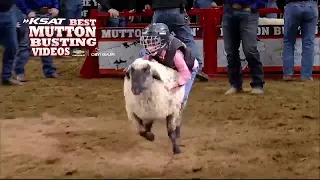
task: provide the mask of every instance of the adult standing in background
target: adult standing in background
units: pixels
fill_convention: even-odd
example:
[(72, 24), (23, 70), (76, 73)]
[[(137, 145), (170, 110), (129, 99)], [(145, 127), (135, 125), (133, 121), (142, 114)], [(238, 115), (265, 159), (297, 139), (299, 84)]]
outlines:
[[(277, 5), (276, 1), (278, 0), (268, 0), (267, 5), (266, 3), (266, 8), (278, 8)], [(267, 14), (266, 17), (269, 18), (277, 18), (278, 16), (278, 14), (276, 13), (270, 13), (272, 14)]]
[(193, 8), (198, 8), (205, 9), (217, 6), (216, 0), (193, 0)]
[(5, 85), (22, 85), (22, 83), (12, 78), (12, 73), (14, 65), (14, 60), (16, 52), (18, 47), (17, 32), (16, 28), (17, 24), (17, 22), (15, 0), (1, 0), (0, 3), (0, 43), (4, 48), (3, 59), (2, 74), (1, 79), (2, 77), (2, 84)]
[[(121, 12), (125, 10), (129, 10), (131, 12), (135, 10), (136, 8), (136, 1), (134, 0), (97, 0), (98, 4), (98, 8), (100, 12), (109, 12), (110, 14), (107, 24), (108, 27), (124, 27), (126, 23), (126, 18), (124, 17), (119, 17), (119, 12)], [(134, 19), (131, 17), (130, 16), (129, 21), (131, 21)]]
[(300, 78), (304, 81), (309, 80), (313, 80), (312, 76), (314, 59), (314, 48), (315, 34), (319, 15), (317, 2), (313, 0), (286, 0), (284, 3), (284, 0), (279, 0), (277, 1), (279, 9), (284, 9), (284, 35), (283, 42), (284, 46), (283, 55), (283, 80), (288, 81), (293, 80), (294, 70), (294, 55), (295, 45), (297, 37), (298, 28), (300, 27), (301, 31), (302, 41), (302, 53)]
[(16, 14), (18, 22), (20, 26), (18, 29), (18, 35), (19, 39), (18, 48), (15, 58), (15, 62), (14, 71), (16, 76), (16, 80), (20, 81), (21, 82), (25, 82), (27, 81), (25, 77), (25, 68), (24, 68), (26, 63), (29, 59), (31, 54), (31, 50), (29, 36), (29, 27), (27, 23), (23, 23), (23, 19), (27, 18), (27, 16), (21, 12), (21, 11), (18, 6), (16, 9)]
[(191, 29), (189, 25), (189, 17), (186, 12), (188, 10), (186, 9), (187, 5), (186, 0), (145, 0), (146, 6), (149, 7), (151, 6), (154, 12), (152, 23), (163, 23), (167, 25), (170, 31), (175, 33), (175, 37), (181, 40), (187, 47), (191, 49), (193, 55), (198, 61), (200, 66), (199, 71), (196, 77), (202, 81), (208, 81), (209, 77), (202, 72), (203, 64), (203, 57), (201, 57), (200, 52), (194, 40)]
[[(60, 0), (61, 10), (61, 12), (62, 16), (60, 17), (64, 17), (68, 20), (65, 22), (69, 22), (69, 19), (80, 19), (82, 18), (82, 14), (83, 4), (82, 0)], [(84, 54), (84, 50), (83, 52), (79, 47), (72, 47), (71, 49), (71, 53), (74, 54)], [(68, 24), (69, 23), (65, 24), (68, 25)]]
[(264, 78), (263, 66), (260, 58), (260, 54), (257, 48), (257, 36), (259, 16), (258, 9), (265, 6), (265, 1), (261, 0), (225, 0), (224, 7), (224, 11), (222, 23), (223, 30), (224, 48), (227, 54), (227, 62), (228, 60), (227, 72), (229, 77), (229, 81), (231, 88), (225, 93), (226, 95), (238, 93), (243, 91), (243, 83), (241, 69), (241, 63), (239, 53), (240, 42), (242, 41), (242, 45), (245, 56), (249, 66), (252, 78), (252, 82), (250, 84), (252, 88), (251, 94), (264, 94), (263, 88), (265, 83)]
[[(216, 1), (215, 3), (216, 0), (193, 0), (193, 8), (198, 9), (196, 8), (201, 9), (207, 9), (212, 7), (216, 7), (217, 5)], [(199, 17), (198, 16), (196, 17), (198, 24), (199, 22)]]
[[(59, 1), (57, 0), (17, 0), (17, 5), (20, 10), (29, 18), (52, 18), (58, 16), (59, 12)], [(53, 57), (51, 56), (42, 56), (41, 59), (42, 63), (42, 67), (44, 75), (47, 78), (60, 78), (56, 71), (56, 68), (53, 62)], [(24, 69), (28, 59), (16, 59), (15, 65), (16, 70), (18, 68), (20, 69), (19, 73), (16, 72), (17, 79), (21, 80), (22, 81), (26, 81), (24, 71)], [(30, 41), (27, 48), (31, 49), (30, 48)]]

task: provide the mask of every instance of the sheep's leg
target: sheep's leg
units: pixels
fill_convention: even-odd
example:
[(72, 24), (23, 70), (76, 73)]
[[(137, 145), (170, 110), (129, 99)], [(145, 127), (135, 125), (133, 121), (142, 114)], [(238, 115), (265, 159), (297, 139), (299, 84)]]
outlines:
[(150, 141), (154, 141), (155, 137), (153, 133), (152, 134), (151, 130), (153, 123), (153, 121), (150, 121), (146, 123), (144, 127), (145, 127), (146, 133), (146, 137), (145, 138)]
[(181, 144), (181, 137), (180, 139), (181, 135), (180, 136), (181, 128), (181, 123), (180, 125), (181, 121), (181, 117), (179, 117), (176, 121), (176, 127), (175, 131), (176, 135), (177, 143), (180, 147), (184, 147), (185, 146)]
[(149, 124), (148, 122), (144, 127), (143, 123), (142, 119), (141, 119), (136, 115), (134, 113), (134, 118), (136, 121), (138, 127), (139, 135), (150, 141), (154, 141), (154, 134), (151, 132), (150, 132), (152, 124), (151, 122), (151, 126), (147, 124)]
[(153, 125), (153, 121), (150, 121), (146, 123), (145, 126), (144, 126), (147, 132), (151, 132), (152, 127)]
[(180, 126), (177, 126), (175, 130), (176, 138), (179, 139), (180, 139), (180, 128), (181, 130)]
[(175, 123), (176, 125), (175, 134), (176, 132), (176, 138), (179, 139), (180, 139), (180, 129), (181, 131), (180, 123), (181, 119), (179, 118), (181, 117), (177, 118)]
[(129, 113), (128, 111), (127, 115), (128, 113), (128, 118), (135, 124), (138, 132), (141, 133), (139, 132), (144, 132), (145, 130), (143, 126), (143, 122), (138, 116), (133, 113)]
[(168, 135), (172, 143), (173, 147), (173, 153), (176, 154), (180, 154), (181, 152), (180, 148), (177, 143), (176, 134), (176, 127), (175, 120), (173, 116), (174, 115), (170, 115), (166, 117), (167, 127)]

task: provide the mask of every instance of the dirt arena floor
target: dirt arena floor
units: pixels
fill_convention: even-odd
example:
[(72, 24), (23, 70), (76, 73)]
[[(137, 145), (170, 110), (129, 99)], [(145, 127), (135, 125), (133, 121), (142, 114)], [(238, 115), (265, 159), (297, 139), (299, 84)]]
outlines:
[[(124, 105), (122, 86), (122, 79), (97, 79), (91, 80), (79, 79), (77, 75), (82, 64), (82, 60), (57, 59), (56, 63), (59, 71), (64, 76), (64, 80), (43, 79), (40, 60), (30, 60), (27, 66), (27, 77), (31, 80), (21, 87), (0, 87), (0, 117), (1, 133), (0, 162), (0, 178), (170, 178), (319, 178), (320, 165), (319, 160), (319, 81), (311, 82), (293, 82), (287, 83), (274, 80), (267, 80), (265, 95), (260, 97), (252, 96), (247, 93), (231, 96), (222, 95), (228, 87), (227, 79), (221, 79), (208, 83), (196, 83), (194, 87), (184, 116), (182, 130), (182, 154), (174, 157), (171, 153), (171, 145), (166, 133), (166, 129), (163, 123), (156, 124), (154, 128), (156, 138), (155, 142), (149, 142), (141, 138), (133, 132), (127, 121)], [(249, 83), (247, 79), (245, 88), (249, 88)]]

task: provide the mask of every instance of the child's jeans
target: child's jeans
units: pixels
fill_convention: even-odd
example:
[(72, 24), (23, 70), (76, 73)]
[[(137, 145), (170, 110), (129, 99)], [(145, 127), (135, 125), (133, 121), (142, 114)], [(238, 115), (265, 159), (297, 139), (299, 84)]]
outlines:
[(138, 57), (139, 58), (140, 58), (144, 57), (147, 53), (145, 48), (144, 48), (139, 52)]
[[(183, 102), (181, 102), (185, 105), (182, 106), (185, 106), (187, 101), (192, 88), (193, 84), (195, 80), (196, 74), (198, 73), (199, 67), (196, 68), (189, 72), (191, 72), (191, 78), (185, 85), (185, 94), (183, 100)], [(143, 48), (140, 52), (138, 56), (138, 58), (141, 58), (145, 56), (146, 54), (146, 50)]]
[(183, 100), (183, 108), (186, 105), (188, 98), (192, 88), (193, 84), (195, 80), (196, 74), (198, 73), (199, 67), (195, 68), (195, 69), (191, 71), (191, 78), (185, 85), (185, 94)]

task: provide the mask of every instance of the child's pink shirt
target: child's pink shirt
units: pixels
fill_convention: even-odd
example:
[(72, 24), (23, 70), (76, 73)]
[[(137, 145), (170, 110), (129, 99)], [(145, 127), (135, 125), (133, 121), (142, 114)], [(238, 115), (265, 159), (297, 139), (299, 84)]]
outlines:
[[(177, 51), (174, 58), (174, 63), (177, 70), (179, 74), (179, 78), (178, 83), (180, 86), (185, 85), (191, 78), (191, 73), (184, 59), (184, 54), (179, 50), (177, 50)], [(195, 58), (195, 60), (194, 64), (193, 69), (198, 68), (199, 65), (197, 60)], [(164, 50), (160, 58), (162, 58), (164, 57), (166, 52)], [(147, 55), (144, 59), (148, 60), (149, 59)]]

